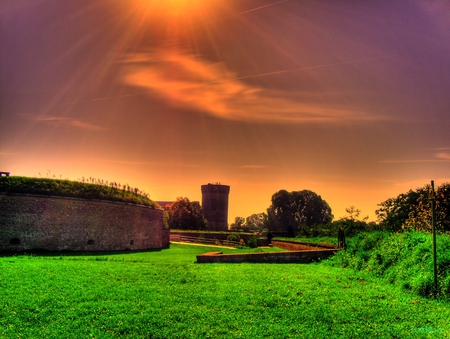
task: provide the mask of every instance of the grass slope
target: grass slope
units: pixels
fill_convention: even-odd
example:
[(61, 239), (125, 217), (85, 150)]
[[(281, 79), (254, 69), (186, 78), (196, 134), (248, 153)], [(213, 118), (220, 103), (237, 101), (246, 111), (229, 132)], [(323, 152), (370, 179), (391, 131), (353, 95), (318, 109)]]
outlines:
[(213, 248), (177, 244), (164, 251), (92, 256), (12, 256), (0, 258), (0, 338), (301, 338), (448, 338), (450, 334), (450, 304), (444, 301), (430, 300), (415, 296), (363, 273), (356, 273), (352, 270), (323, 265), (279, 264), (194, 264), (195, 255), (217, 249)]
[(114, 182), (109, 183), (102, 180), (92, 179), (92, 183), (88, 183), (66, 180), (43, 178), (33, 178), (17, 176), (12, 176), (6, 177), (2, 176), (0, 179), (0, 191), (9, 194), (16, 193), (66, 197), (90, 199), (95, 199), (138, 204), (156, 207), (160, 207), (155, 202), (148, 198), (148, 196), (137, 189), (129, 187), (127, 184), (123, 186)]
[(395, 234), (388, 232), (372, 232), (359, 234), (348, 241), (346, 251), (341, 251), (329, 262), (337, 266), (348, 267), (367, 272), (406, 289), (411, 290), (415, 293), (422, 296), (430, 296), (436, 293), (439, 297), (450, 298), (450, 237), (446, 235), (437, 235), (437, 244), (438, 291), (434, 291), (433, 259), (432, 254), (432, 235), (424, 232), (407, 232), (399, 234)]

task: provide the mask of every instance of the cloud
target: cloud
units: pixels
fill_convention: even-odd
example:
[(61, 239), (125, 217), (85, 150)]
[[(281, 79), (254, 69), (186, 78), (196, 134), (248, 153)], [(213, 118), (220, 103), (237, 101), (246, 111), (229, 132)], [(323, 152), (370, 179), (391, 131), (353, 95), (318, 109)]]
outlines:
[(85, 122), (76, 119), (61, 117), (50, 116), (48, 117), (39, 117), (34, 119), (39, 122), (40, 122), (56, 124), (65, 126), (70, 127), (80, 128), (85, 130), (94, 131), (104, 131), (108, 129), (100, 126)]
[(445, 161), (450, 161), (450, 152), (440, 152), (436, 154), (436, 156), (438, 159), (447, 160)]
[(129, 55), (123, 61), (125, 69), (124, 83), (149, 90), (148, 94), (156, 94), (162, 96), (173, 105), (195, 109), (219, 118), (230, 120), (295, 123), (306, 123), (310, 122), (321, 123), (374, 120), (376, 118), (361, 111), (336, 107), (320, 102), (305, 102), (297, 101), (287, 97), (285, 93), (275, 90), (259, 88), (243, 82), (248, 76), (239, 78), (222, 64), (204, 60), (194, 55), (169, 51), (155, 50), (147, 53)]
[(444, 162), (443, 160), (431, 159), (407, 159), (403, 160), (383, 160), (378, 163), (387, 164), (399, 164), (418, 163), (431, 163)]
[[(435, 158), (433, 159), (414, 159), (394, 160), (384, 160), (380, 161), (380, 163), (387, 164), (397, 164), (418, 163), (435, 163), (450, 162), (450, 152), (440, 152), (435, 154)], [(441, 149), (446, 151), (446, 148)]]

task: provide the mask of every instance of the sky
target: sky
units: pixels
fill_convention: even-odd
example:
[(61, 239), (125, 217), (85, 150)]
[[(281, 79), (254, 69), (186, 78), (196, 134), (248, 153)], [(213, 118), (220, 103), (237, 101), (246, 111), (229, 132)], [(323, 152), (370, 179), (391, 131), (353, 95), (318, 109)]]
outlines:
[(219, 182), (230, 187), (228, 221), (266, 211), (274, 193), (282, 189), (289, 191), (312, 190), (329, 204), (336, 219), (343, 217), (347, 207), (354, 206), (371, 220), (376, 220), (375, 212), (380, 202), (434, 181), (438, 185), (450, 180), (450, 2), (439, 0), (358, 1), (268, 0), (14, 0), (0, 0), (0, 170), (23, 176), (60, 178), (74, 180), (90, 177), (127, 184), (145, 191), (156, 201), (171, 201), (179, 197), (201, 202), (201, 185)]

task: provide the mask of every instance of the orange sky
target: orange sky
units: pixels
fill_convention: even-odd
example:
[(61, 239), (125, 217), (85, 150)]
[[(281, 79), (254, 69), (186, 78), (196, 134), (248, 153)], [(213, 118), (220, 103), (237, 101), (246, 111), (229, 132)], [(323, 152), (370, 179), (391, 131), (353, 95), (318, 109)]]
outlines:
[(450, 53), (450, 4), (440, 1), (330, 1), (272, 0), (148, 1), (19, 0), (0, 3), (0, 171), (10, 171), (13, 175), (62, 177), (75, 180), (85, 176), (121, 182), (147, 191), (153, 200), (175, 200), (178, 195), (201, 202), (200, 185), (217, 182), (230, 185), (229, 224), (237, 217), (265, 211), (274, 192), (311, 189), (328, 202), (336, 218), (343, 217), (346, 207), (353, 205), (374, 220), (377, 203), (435, 180), (437, 185), (450, 181), (450, 134), (449, 107), (450, 69), (447, 64)]

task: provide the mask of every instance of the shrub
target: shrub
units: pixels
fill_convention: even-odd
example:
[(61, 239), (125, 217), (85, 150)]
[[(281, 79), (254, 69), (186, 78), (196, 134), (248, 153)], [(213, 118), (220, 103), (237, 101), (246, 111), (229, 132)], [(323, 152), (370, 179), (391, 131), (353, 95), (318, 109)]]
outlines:
[(240, 242), (241, 239), (239, 235), (237, 234), (231, 234), (227, 236), (227, 240), (229, 241)]
[(253, 236), (248, 239), (247, 244), (250, 248), (256, 248), (257, 246), (257, 238), (254, 236)]

